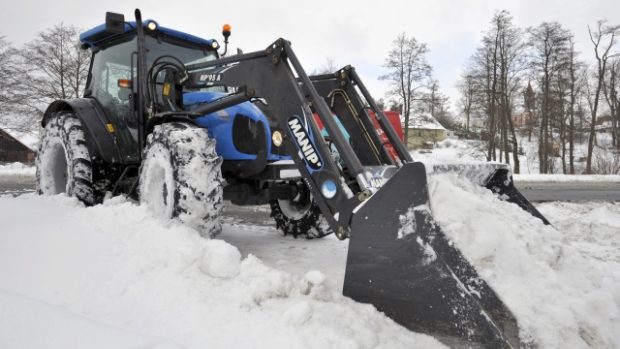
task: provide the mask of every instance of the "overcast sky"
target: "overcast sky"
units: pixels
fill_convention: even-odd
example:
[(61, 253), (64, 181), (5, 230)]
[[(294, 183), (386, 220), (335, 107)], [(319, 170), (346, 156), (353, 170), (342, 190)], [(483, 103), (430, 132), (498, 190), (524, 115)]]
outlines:
[(141, 9), (144, 17), (157, 20), (159, 24), (203, 37), (221, 39), (221, 26), (225, 23), (231, 24), (233, 33), (230, 39), (233, 47), (240, 47), (246, 52), (264, 48), (279, 36), (291, 40), (298, 56), (309, 72), (323, 65), (330, 56), (338, 67), (348, 64), (355, 66), (376, 98), (384, 97), (387, 86), (377, 78), (385, 72), (382, 65), (392, 40), (402, 31), (428, 44), (430, 51), (428, 58), (442, 91), (450, 96), (453, 102), (459, 97), (454, 86), (463, 67), (479, 43), (482, 33), (488, 26), (492, 16), (497, 10), (506, 9), (512, 14), (516, 25), (522, 27), (535, 26), (544, 21), (558, 21), (575, 33), (578, 48), (584, 58), (591, 59), (592, 49), (587, 34), (587, 25), (594, 25), (597, 20), (607, 18), (615, 24), (620, 23), (620, 0), (585, 0), (581, 1), (541, 0), (506, 1), (499, 0), (451, 1), (434, 0), (414, 1), (351, 1), (323, 0), (303, 1), (249, 0), (239, 1), (229, 0), (212, 1), (208, 0), (146, 1), (109, 0), (105, 1), (34, 0), (4, 1), (0, 12), (0, 34), (17, 46), (32, 39), (39, 31), (61, 22), (87, 29), (104, 22), (105, 11), (124, 13), (127, 20), (133, 20), (133, 10), (137, 7)]

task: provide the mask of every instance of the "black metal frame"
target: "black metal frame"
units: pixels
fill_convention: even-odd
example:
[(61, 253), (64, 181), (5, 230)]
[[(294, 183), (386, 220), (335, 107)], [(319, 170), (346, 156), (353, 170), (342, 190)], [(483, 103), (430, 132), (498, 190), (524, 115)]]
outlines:
[[(411, 157), (394, 130), (374, 101), (352, 67), (348, 66), (333, 74), (309, 77), (302, 67), (289, 42), (283, 39), (278, 39), (264, 50), (193, 65), (185, 66), (190, 80), (186, 83), (192, 87), (213, 86), (237, 87), (237, 92), (227, 97), (192, 110), (190, 114), (205, 115), (254, 98), (263, 98), (268, 102), (278, 127), (287, 130), (284, 139), (288, 152), (293, 158), (314, 198), (333, 230), (343, 239), (348, 233), (353, 209), (368, 197), (375, 190), (369, 182), (367, 166), (397, 166), (411, 161)], [(318, 154), (321, 164), (318, 169), (312, 167), (295, 140), (298, 136), (288, 125), (292, 118), (302, 121), (303, 127), (313, 150)], [(391, 159), (377, 133), (365, 105), (374, 110), (384, 131), (400, 157), (397, 164)], [(335, 162), (312, 114), (318, 114), (343, 161), (345, 170)], [(339, 89), (349, 102), (349, 108), (330, 108), (326, 102), (334, 89)], [(336, 195), (332, 198), (325, 198), (320, 189), (325, 180), (336, 184)], [(366, 154), (365, 149), (375, 149), (378, 156), (373, 163), (365, 158), (361, 159), (357, 154)], [(335, 111), (348, 132), (354, 146), (345, 138), (336, 121)]]

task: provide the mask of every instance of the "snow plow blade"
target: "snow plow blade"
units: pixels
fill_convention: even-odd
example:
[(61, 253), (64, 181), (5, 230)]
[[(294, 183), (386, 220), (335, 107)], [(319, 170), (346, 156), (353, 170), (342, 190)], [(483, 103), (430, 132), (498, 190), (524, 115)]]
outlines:
[(518, 333), (518, 325), (514, 316), (488, 284), (479, 276), (474, 268), (452, 244), (431, 216), (426, 172), (423, 163), (414, 162), (405, 165), (355, 213), (352, 221), (343, 294), (359, 302), (370, 303), (398, 323), (411, 330), (432, 335), (451, 347), (482, 348), (518, 348), (522, 346)]

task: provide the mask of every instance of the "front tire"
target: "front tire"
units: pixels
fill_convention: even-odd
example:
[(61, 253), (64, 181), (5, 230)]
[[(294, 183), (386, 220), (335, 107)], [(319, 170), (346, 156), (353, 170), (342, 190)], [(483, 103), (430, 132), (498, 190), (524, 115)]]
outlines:
[(213, 237), (221, 232), (220, 214), (223, 207), (223, 195), (221, 169), (222, 160), (215, 151), (215, 141), (209, 137), (206, 129), (179, 122), (158, 125), (148, 137), (140, 173), (139, 191), (141, 204), (145, 204), (154, 215), (166, 218), (176, 218), (185, 224), (198, 230), (202, 236)]
[(291, 235), (296, 238), (299, 237), (304, 237), (308, 239), (321, 238), (331, 234), (332, 230), (322, 214), (320, 209), (304, 185), (300, 184), (301, 188), (299, 196), (292, 200), (273, 200), (270, 202), (271, 210), (271, 217), (275, 220), (277, 228), (282, 231), (284, 235)]
[(93, 186), (93, 176), (91, 158), (86, 144), (85, 135), (80, 121), (74, 114), (66, 112), (52, 117), (46, 124), (39, 148), (36, 160), (36, 186), (38, 194), (47, 195), (53, 195), (63, 193), (77, 198), (86, 205), (93, 205), (95, 201), (95, 190)]

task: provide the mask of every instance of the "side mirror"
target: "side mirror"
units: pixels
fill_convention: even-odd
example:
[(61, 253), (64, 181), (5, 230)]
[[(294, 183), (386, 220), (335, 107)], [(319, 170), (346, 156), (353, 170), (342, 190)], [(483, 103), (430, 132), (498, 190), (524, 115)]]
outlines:
[(125, 32), (125, 22), (123, 14), (114, 13), (110, 12), (106, 12), (106, 18), (105, 31), (112, 34), (121, 34)]
[(243, 54), (243, 50), (239, 48), (237, 48), (237, 55), (242, 55)]

